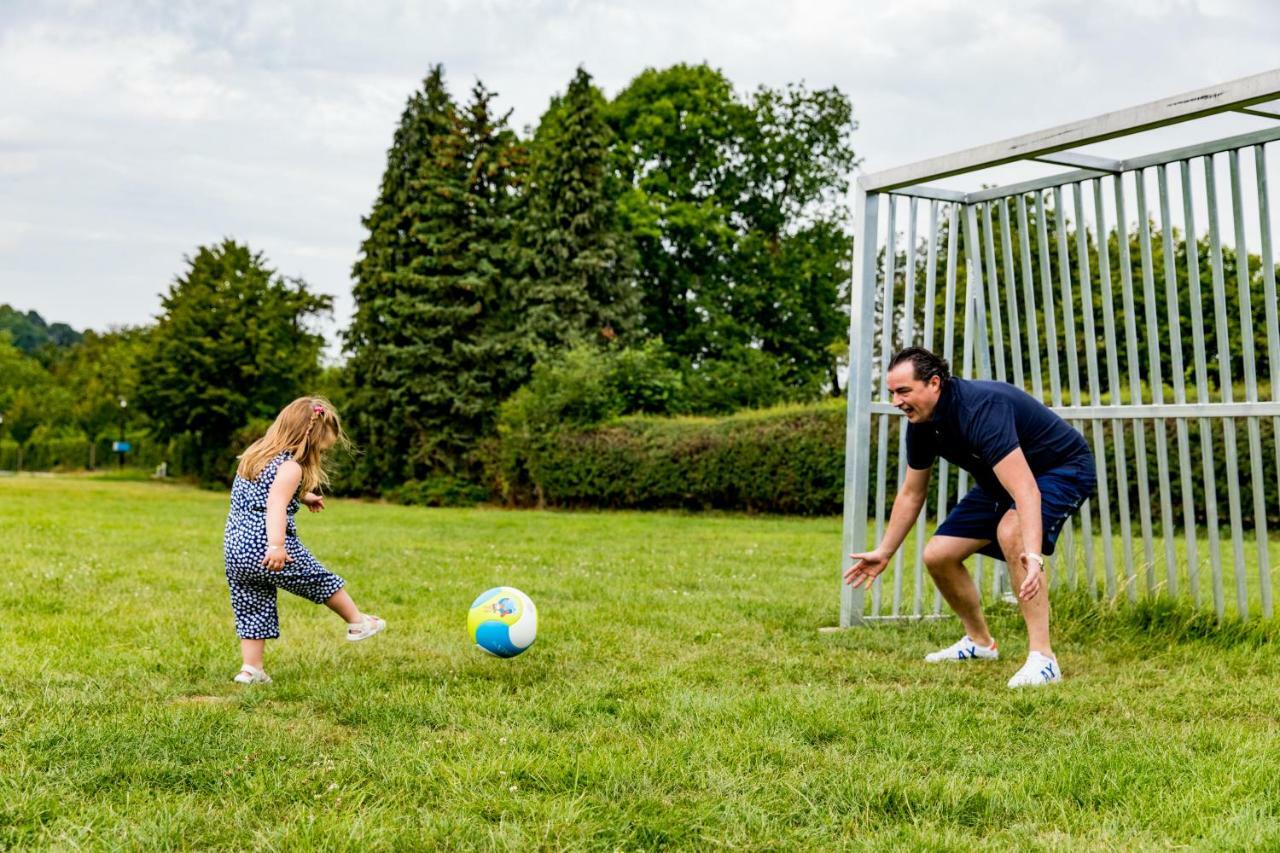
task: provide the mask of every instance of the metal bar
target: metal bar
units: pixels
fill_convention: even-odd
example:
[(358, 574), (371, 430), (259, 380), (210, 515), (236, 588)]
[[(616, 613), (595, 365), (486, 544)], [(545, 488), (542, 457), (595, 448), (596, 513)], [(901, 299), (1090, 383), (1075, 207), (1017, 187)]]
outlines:
[(1125, 169), (1132, 170), (1157, 165), (1164, 165), (1250, 146), (1280, 139), (1280, 127), (1271, 127), (1260, 130), (1204, 142), (1128, 159), (1125, 163)]
[(846, 456), (842, 539), (840, 627), (846, 627), (863, 622), (863, 590), (853, 588), (843, 582), (843, 573), (853, 564), (848, 555), (865, 548), (868, 490), (867, 476), (871, 420), (872, 384), (871, 364), (874, 327), (878, 198), (855, 186), (853, 202), (854, 236), (850, 313), (850, 367), (846, 386), (847, 398)]
[(968, 286), (966, 297), (971, 306), (971, 315), (975, 332), (973, 357), (977, 360), (972, 366), (975, 372), (970, 375), (979, 379), (990, 379), (992, 370), (991, 361), (986, 289), (985, 283), (989, 278), (984, 270), (982, 258), (982, 233), (977, 216), (977, 206), (968, 206), (968, 210), (972, 211), (974, 229), (972, 262), (969, 266), (975, 274), (971, 281), (967, 275), (966, 282)]
[[(1265, 143), (1280, 139), (1280, 126), (1265, 129), (1186, 146), (1124, 160), (1121, 164), (1126, 171), (1174, 163), (1182, 160)], [(962, 194), (964, 203), (976, 203), (1070, 184), (1095, 178), (1108, 176), (1111, 172), (1086, 169), (1062, 173), (1007, 185), (987, 188)]]
[(935, 201), (955, 202), (964, 203), (966, 196), (965, 192), (924, 185), (910, 185), (892, 189), (893, 194), (925, 199)]
[[(1143, 403), (1132, 269), (1122, 176), (1113, 178), (1117, 212), (1118, 261), (1120, 266), (1126, 341), (1127, 361), (1131, 405)], [(1140, 528), (1143, 541), (1146, 576), (1146, 591), (1148, 596), (1153, 595), (1155, 584), (1149, 481), (1146, 450), (1145, 423), (1133, 421), (1133, 432), (1136, 478), (1140, 515)]]
[[(1249, 255), (1247, 250), (1239, 158), (1239, 152), (1234, 150), (1228, 153), (1231, 186), (1233, 219), (1235, 227), (1236, 263), (1240, 327), (1246, 400), (1253, 402), (1258, 400), (1254, 342)], [(1246, 418), (1249, 449), (1255, 536), (1261, 592), (1261, 605), (1264, 618), (1270, 618), (1272, 609), (1267, 530), (1260, 428), (1258, 418)]]
[[(1102, 185), (1100, 180), (1093, 180), (1093, 187), (1099, 280), (1104, 306), (1104, 337), (1108, 361), (1109, 391), (1118, 385), (1114, 367), (1114, 333), (1112, 324), (1108, 322), (1111, 291), (1111, 283), (1108, 242), (1108, 233), (1105, 222)], [(1100, 433), (1100, 424), (1094, 425), (1096, 471), (1100, 501), (1101, 534), (1103, 541), (1106, 596), (1110, 599), (1116, 596), (1114, 545), (1111, 529), (1111, 514), (1108, 492), (1105, 439)], [(1097, 371), (1097, 349), (1096, 344), (1088, 350), (1096, 374)], [(1089, 326), (1093, 326), (1093, 300), (1090, 294), (1088, 321)], [(1102, 406), (1101, 384), (1094, 402), (1094, 406)], [(1112, 409), (1116, 402), (1113, 392)], [(1090, 339), (1096, 341), (1096, 333)], [(1124, 506), (1128, 508), (1126, 495)], [(1118, 503), (1121, 496), (1117, 493)]]
[[(1183, 195), (1184, 232), (1187, 236), (1187, 255), (1190, 309), (1192, 314), (1193, 350), (1198, 403), (1208, 403), (1209, 399), (1198, 247), (1193, 212), (1193, 193), (1189, 161), (1183, 161), (1180, 166)], [(1197, 420), (1202, 460), (1202, 481), (1205, 492), (1206, 525), (1212, 577), (1211, 582), (1215, 612), (1220, 620), (1224, 614), (1220, 538), (1213, 445), (1209, 418), (1202, 416)], [(1193, 595), (1198, 604), (1199, 587), (1193, 585)]]
[[(1266, 155), (1262, 144), (1254, 147), (1257, 191), (1260, 227), (1260, 258), (1262, 270), (1270, 384), (1269, 393), (1272, 400), (1276, 400), (1280, 390), (1280, 324), (1277, 319), (1275, 267), (1273, 256)], [(1273, 432), (1272, 441), (1276, 456), (1276, 473), (1280, 478), (1280, 416), (1272, 420)], [(1271, 600), (1272, 588), (1269, 576), (1263, 586), (1264, 601)]]
[(1267, 102), (1280, 96), (1280, 69), (1277, 69), (1099, 116), (891, 169), (867, 176), (866, 190), (885, 190), (1053, 153), (1225, 111)]
[(1234, 111), (1244, 114), (1252, 115), (1258, 117), (1273, 119), (1280, 119), (1280, 113), (1271, 112), (1254, 108), (1243, 107)]
[[(985, 278), (986, 286), (985, 297), (981, 288), (976, 295), (980, 305), (985, 298), (985, 311), (991, 318), (990, 325), (994, 362), (994, 378), (1002, 382), (1006, 382), (1004, 335), (1000, 304), (991, 209), (991, 203), (981, 205), (982, 213), (981, 226), (983, 247), (985, 251)], [(999, 600), (1005, 573), (1002, 561), (993, 560), (991, 578), (991, 600)], [(986, 352), (987, 326), (980, 322), (979, 327), (984, 353)], [(993, 370), (983, 370), (979, 376), (984, 379), (992, 379)]]
[[(926, 349), (932, 350), (934, 331), (934, 310), (936, 302), (936, 274), (939, 202), (930, 201), (930, 220), (928, 249), (926, 258), (924, 311), (923, 344)], [(916, 524), (916, 547), (914, 568), (913, 613), (920, 614), (923, 608), (923, 590), (924, 586), (923, 553), (925, 542), (925, 529), (927, 525), (928, 510), (927, 499), (920, 512)]]
[(1007, 199), (1000, 199), (999, 204), (1003, 256), (1004, 282), (1011, 337), (1011, 358), (1015, 386), (1024, 388), (1023, 355), (1018, 307), (1015, 264), (1012, 249), (1012, 228)]
[(1052, 280), (1052, 267), (1049, 250), (1045, 207), (1041, 194), (1036, 194), (1035, 199), (1035, 207), (1044, 316), (1045, 316), (1046, 344), (1049, 356), (1051, 396), (1053, 406), (1062, 406), (1062, 398)]
[(974, 288), (980, 286), (981, 276), (980, 261), (977, 256), (976, 219), (973, 206), (967, 205), (963, 207), (965, 218), (964, 231), (966, 273), (965, 290), (963, 303), (964, 308), (961, 375), (968, 379), (973, 377), (973, 369), (976, 319), (974, 315)]
[[(1140, 169), (1134, 173), (1137, 196), (1140, 259), (1143, 285), (1146, 341), (1149, 367), (1148, 377), (1154, 406), (1162, 405), (1164, 401), (1164, 384), (1162, 374), (1160, 336), (1157, 318), (1150, 222), (1147, 204), (1147, 193), (1144, 172)], [(1166, 590), (1176, 590), (1177, 571), (1170, 478), (1168, 469), (1167, 422), (1163, 417), (1154, 420), (1161, 517), (1161, 537), (1164, 548)]]
[(1000, 311), (999, 286), (997, 279), (991, 209), (991, 204), (982, 205), (983, 215), (984, 242), (986, 255), (986, 276), (992, 337), (994, 349), (995, 378), (1002, 382), (1006, 381), (1004, 337), (1003, 325)]
[[(1232, 371), (1230, 351), (1221, 241), (1218, 220), (1218, 209), (1216, 187), (1216, 164), (1211, 156), (1203, 159), (1206, 177), (1206, 195), (1210, 241), (1210, 254), (1217, 342), (1220, 392), (1225, 403), (1233, 402)], [(1234, 419), (1222, 419), (1225, 463), (1231, 475), (1227, 477), (1229, 512), (1232, 540), (1237, 613), (1243, 619), (1248, 617), (1247, 580), (1242, 538), (1241, 501), (1238, 476), (1238, 460)]]
[(1029, 158), (1033, 161), (1112, 173), (1120, 173), (1124, 168), (1123, 161), (1070, 151), (1059, 151), (1055, 153)]
[(1007, 185), (987, 188), (965, 194), (965, 203), (976, 203), (1034, 193), (1094, 178), (1109, 176), (1110, 172), (1086, 169), (1071, 171), (1019, 182)]
[[(976, 327), (980, 327), (982, 310), (978, 297), (982, 290), (982, 273), (980, 255), (981, 250), (977, 232), (976, 210), (974, 206), (966, 205), (964, 209), (965, 217), (965, 233), (966, 283), (964, 299), (965, 312), (962, 375), (967, 379), (974, 379), (975, 338), (981, 334)], [(974, 582), (981, 595), (984, 565), (983, 555), (978, 555), (974, 562)], [(957, 499), (962, 500), (968, 489), (968, 473), (962, 468), (958, 473), (958, 488)], [(985, 355), (986, 344), (984, 339), (981, 344)]]
[[(958, 257), (959, 228), (958, 220), (960, 205), (954, 203), (950, 208), (948, 220), (948, 245), (944, 300), (944, 345), (943, 356), (950, 364), (954, 361), (955, 298)], [(949, 463), (944, 459), (939, 461), (939, 486), (937, 502), (937, 524), (941, 524), (945, 518), (949, 480)], [(942, 604), (941, 591), (935, 586), (934, 613), (940, 612)]]
[[(1176, 251), (1173, 240), (1169, 198), (1167, 166), (1162, 165), (1157, 167), (1167, 314), (1175, 403), (1186, 404), (1185, 378), (1182, 345), (1181, 316), (1176, 265)], [(1185, 544), (1189, 584), (1198, 593), (1198, 577), (1197, 536), (1187, 418), (1181, 417), (1175, 419), (1177, 437)], [(1169, 596), (1176, 597), (1178, 576), (1175, 571), (1170, 582)], [(1187, 251), (1194, 251), (1194, 235), (1190, 235), (1186, 241)]]
[[(1097, 337), (1094, 316), (1092, 281), (1082, 184), (1077, 183), (1072, 187), (1077, 221), (1077, 266), (1080, 285), (1087, 381), (1090, 405), (1096, 406), (1100, 403), (1101, 393), (1097, 359)], [(1109, 550), (1110, 534), (1109, 499), (1105, 473), (1105, 438), (1102, 424), (1094, 419), (1091, 424), (1094, 451), (1095, 469), (1100, 505), (1100, 526), (1107, 543), (1107, 563), (1111, 563)], [(1085, 564), (1086, 582), (1090, 597), (1096, 597), (1097, 591), (1093, 560), (1094, 556), (1089, 501), (1082, 508), (1081, 520), (1085, 543)]]
[(936, 297), (936, 279), (939, 205), (936, 200), (930, 203), (930, 228), (928, 248), (926, 260), (925, 281), (924, 322), (922, 331), (924, 347), (932, 351), (934, 335)]
[[(914, 304), (916, 281), (916, 229), (918, 210), (918, 199), (911, 198), (908, 208), (908, 227), (907, 232), (906, 267), (904, 271), (904, 297), (903, 320), (900, 338), (904, 347), (909, 345), (913, 339), (914, 317)], [(903, 582), (904, 549), (899, 547), (895, 555), (893, 574), (893, 596), (891, 612), (897, 616), (900, 612)], [(906, 440), (907, 426), (905, 422), (900, 422), (898, 430), (898, 454), (897, 481), (900, 485), (905, 481), (906, 465)]]
[[(1115, 406), (1115, 404), (1049, 407), (1065, 420), (1110, 421), (1122, 421), (1161, 418), (1189, 418), (1193, 417), (1220, 418), (1240, 418), (1280, 416), (1280, 401), (1236, 401), (1229, 403), (1172, 403)], [(901, 415), (900, 411), (888, 403), (872, 403), (873, 414)]]
[[(1061, 187), (1053, 190), (1056, 215), (1056, 237), (1062, 305), (1064, 341), (1066, 346), (1068, 367), (1067, 373), (1072, 405), (1077, 406), (1081, 405), (1080, 393), (1078, 351), (1074, 312), (1074, 300), (1071, 283), (1072, 279), (1069, 258), (1069, 243), (1065, 208)], [(1073, 589), (1077, 586), (1075, 563), (1074, 521), (1069, 518), (1063, 528), (1063, 556), (1061, 562), (1066, 564), (1066, 580)], [(1061, 571), (1054, 576), (1055, 585), (1061, 580)], [(1082, 223), (1077, 221), (1077, 230), (1082, 229)], [(1079, 424), (1071, 423), (1079, 431)]]
[[(1097, 331), (1093, 326), (1093, 277), (1089, 263), (1089, 232), (1084, 223), (1084, 185), (1077, 183), (1070, 190), (1075, 206), (1075, 257), (1076, 275), (1080, 283), (1080, 314), (1084, 327), (1085, 375), (1089, 389), (1089, 405), (1097, 405), (1098, 397)], [(1084, 573), (1090, 596), (1096, 596), (1097, 590), (1093, 583), (1093, 530), (1089, 515), (1089, 506), (1080, 506), (1080, 531), (1084, 538)], [(1074, 406), (1080, 406), (1080, 387), (1079, 364), (1071, 364), (1071, 383)], [(1077, 588), (1074, 561), (1070, 568), (1071, 588)], [(1075, 348), (1075, 318), (1071, 322), (1071, 347)], [(1083, 422), (1072, 421), (1077, 433), (1084, 434)], [(1094, 437), (1099, 437), (1101, 426), (1096, 424), (1094, 428)], [(1068, 519), (1068, 531), (1073, 523)]]
[(1026, 388), (1023, 369), (1023, 352), (1021, 340), (1021, 322), (1018, 308), (1017, 289), (1017, 278), (1012, 247), (1012, 226), (1007, 199), (999, 199), (999, 205), (1004, 281), (1003, 285), (1006, 296), (1011, 338), (1011, 358), (1015, 385), (1020, 388)]
[(1024, 303), (1031, 359), (1030, 364), (1033, 392), (1037, 399), (1044, 401), (1043, 383), (1037, 324), (1037, 317), (1034, 284), (1034, 277), (1030, 247), (1030, 240), (1025, 197), (1020, 194), (1017, 199), (1018, 225), (1024, 295)]
[(913, 198), (908, 205), (908, 220), (906, 259), (906, 267), (904, 273), (904, 291), (903, 320), (899, 336), (903, 346), (907, 346), (914, 338), (915, 308), (915, 294), (917, 282), (917, 238), (918, 200)]
[[(1069, 242), (1065, 211), (1061, 189), (1054, 189), (1054, 196), (1056, 216), (1056, 238), (1059, 267), (1059, 276), (1062, 300), (1063, 328), (1067, 355), (1070, 396), (1072, 406), (1081, 406), (1078, 354), (1074, 313), (1074, 301), (1071, 283), (1071, 273), (1069, 259)], [(1077, 229), (1083, 227), (1077, 222)]]
[[(1108, 377), (1108, 388), (1111, 407), (1121, 407), (1123, 403), (1119, 372), (1115, 324), (1113, 286), (1110, 270), (1110, 263), (1102, 184), (1099, 180), (1094, 182), (1097, 226), (1100, 235), (1099, 258)], [(1127, 597), (1132, 601), (1136, 599), (1127, 469), (1124, 431), (1119, 421), (1112, 421), (1112, 438), (1114, 450), (1114, 468), (1116, 476), (1116, 490), (1125, 562), (1125, 588)], [(1118, 244), (1123, 245), (1123, 241), (1118, 239)]]
[[(881, 355), (878, 365), (878, 386), (881, 398), (887, 401), (889, 397), (886, 373), (892, 350), (892, 337), (896, 275), (896, 196), (890, 195), (888, 201), (888, 232), (886, 240), (886, 248), (881, 323)], [(875, 542), (880, 542), (883, 537), (887, 499), (887, 464), (889, 433), (889, 419), (881, 417), (879, 423), (877, 447), (876, 488)], [(871, 613), (880, 614), (882, 609), (883, 575), (879, 575), (872, 583), (872, 596)]]
[[(874, 494), (876, 503), (875, 512), (874, 542), (878, 543), (883, 537), (885, 522), (885, 509), (887, 501), (886, 485), (887, 473), (888, 417), (881, 416), (879, 420), (877, 438), (876, 486)], [(872, 594), (870, 612), (874, 615), (880, 614), (883, 582), (881, 574), (872, 582), (871, 589)]]
[[(889, 616), (871, 616), (865, 617), (864, 622), (869, 623), (906, 623), (938, 620), (951, 618), (950, 614), (942, 614), (935, 613), (931, 614)], [(823, 632), (829, 632), (840, 629), (819, 629)]]

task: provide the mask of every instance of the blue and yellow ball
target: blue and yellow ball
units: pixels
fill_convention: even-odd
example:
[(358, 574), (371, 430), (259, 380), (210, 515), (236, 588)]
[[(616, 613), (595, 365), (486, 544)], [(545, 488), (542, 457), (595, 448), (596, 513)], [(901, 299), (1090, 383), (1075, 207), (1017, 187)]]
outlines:
[(496, 656), (506, 658), (516, 656), (528, 648), (536, 640), (537, 612), (532, 600), (520, 590), (510, 587), (496, 587), (484, 592), (472, 603), (468, 616), (468, 631), (471, 638), (481, 650)]

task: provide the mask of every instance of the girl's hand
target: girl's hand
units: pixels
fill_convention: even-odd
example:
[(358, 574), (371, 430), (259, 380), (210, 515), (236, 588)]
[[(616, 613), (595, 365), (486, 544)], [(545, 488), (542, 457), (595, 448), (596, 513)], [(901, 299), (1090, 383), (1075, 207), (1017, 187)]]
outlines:
[(265, 557), (262, 561), (262, 565), (266, 567), (269, 571), (279, 571), (283, 569), (287, 563), (291, 563), (294, 559), (286, 553), (285, 545), (268, 545)]
[(311, 492), (308, 492), (300, 498), (300, 502), (307, 507), (309, 511), (314, 513), (321, 512), (324, 508), (324, 497)]

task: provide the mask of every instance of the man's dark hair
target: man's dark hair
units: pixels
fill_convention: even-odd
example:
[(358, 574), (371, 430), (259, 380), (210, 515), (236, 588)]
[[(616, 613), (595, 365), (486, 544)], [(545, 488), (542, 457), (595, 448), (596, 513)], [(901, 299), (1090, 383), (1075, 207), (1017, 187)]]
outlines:
[(890, 369), (908, 361), (913, 364), (915, 380), (927, 383), (935, 376), (939, 377), (944, 384), (950, 379), (949, 362), (923, 347), (907, 347), (894, 355), (889, 365)]

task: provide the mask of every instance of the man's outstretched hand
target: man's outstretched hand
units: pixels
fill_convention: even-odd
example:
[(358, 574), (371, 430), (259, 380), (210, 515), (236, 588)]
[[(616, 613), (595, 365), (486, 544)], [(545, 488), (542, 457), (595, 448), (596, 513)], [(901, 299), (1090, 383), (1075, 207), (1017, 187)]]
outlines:
[(882, 553), (878, 550), (864, 553), (855, 553), (850, 555), (853, 562), (852, 566), (844, 572), (844, 581), (855, 588), (862, 587), (869, 588), (872, 583), (886, 568), (891, 555)]

